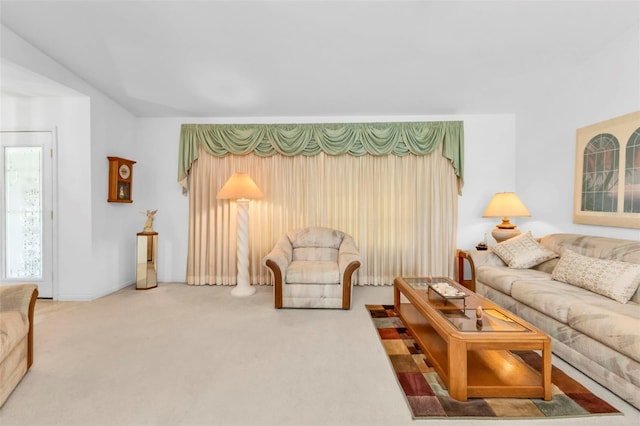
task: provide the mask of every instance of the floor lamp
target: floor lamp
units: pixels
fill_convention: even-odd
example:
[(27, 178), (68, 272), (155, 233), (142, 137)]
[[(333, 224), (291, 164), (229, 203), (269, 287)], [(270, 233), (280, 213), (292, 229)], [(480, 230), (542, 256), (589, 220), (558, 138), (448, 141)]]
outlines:
[(239, 297), (249, 296), (254, 294), (256, 290), (251, 286), (249, 278), (249, 210), (249, 203), (251, 199), (258, 199), (263, 197), (263, 193), (249, 176), (247, 173), (234, 173), (227, 181), (217, 194), (217, 199), (225, 199), (236, 200), (237, 208), (238, 225), (237, 238), (237, 285), (231, 292), (232, 295)]

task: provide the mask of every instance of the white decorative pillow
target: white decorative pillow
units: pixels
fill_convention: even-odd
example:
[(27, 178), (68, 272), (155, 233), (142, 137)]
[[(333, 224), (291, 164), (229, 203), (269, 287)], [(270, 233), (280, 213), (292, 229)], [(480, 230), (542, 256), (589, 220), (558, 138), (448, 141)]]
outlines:
[(526, 269), (535, 266), (558, 256), (555, 252), (547, 249), (538, 243), (532, 235), (530, 230), (527, 232), (502, 242), (492, 247), (492, 251), (502, 259), (510, 268), (519, 269)]
[(586, 289), (625, 304), (633, 295), (640, 284), (640, 264), (595, 258), (584, 256), (567, 249), (562, 252), (561, 257), (552, 274), (554, 279)]

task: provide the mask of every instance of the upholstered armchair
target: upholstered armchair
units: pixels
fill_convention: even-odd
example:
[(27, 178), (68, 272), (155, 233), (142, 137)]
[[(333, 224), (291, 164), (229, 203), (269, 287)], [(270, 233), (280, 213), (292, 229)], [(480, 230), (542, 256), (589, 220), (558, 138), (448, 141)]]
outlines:
[(276, 308), (326, 308), (351, 309), (352, 279), (354, 273), (361, 265), (359, 252), (352, 237), (343, 232), (327, 228), (309, 227), (288, 232), (279, 239), (273, 249), (263, 260), (263, 264), (270, 269), (274, 282), (274, 303)]
[(34, 314), (36, 299), (38, 294), (37, 285), (33, 284), (20, 284), (18, 285), (0, 286), (0, 408), (4, 404), (11, 393), (21, 380), (33, 363), (33, 336)]

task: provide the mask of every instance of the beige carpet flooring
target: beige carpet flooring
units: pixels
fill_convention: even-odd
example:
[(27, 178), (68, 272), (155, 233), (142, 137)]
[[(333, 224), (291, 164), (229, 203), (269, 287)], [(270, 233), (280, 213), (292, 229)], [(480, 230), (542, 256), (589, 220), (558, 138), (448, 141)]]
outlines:
[[(0, 411), (0, 425), (386, 425), (411, 425), (421, 421), (413, 421), (364, 304), (393, 303), (391, 287), (355, 287), (352, 310), (275, 310), (272, 306), (272, 287), (259, 287), (255, 296), (239, 299), (231, 296), (229, 287), (193, 287), (180, 284), (161, 284), (158, 288), (139, 292), (130, 287), (92, 302), (66, 303), (39, 301), (36, 306), (35, 363)], [(640, 425), (640, 412), (554, 357), (553, 362), (626, 415), (616, 416), (547, 420), (504, 421), (504, 425)], [(483, 420), (427, 420), (429, 425), (440, 424), (453, 426), (483, 423)]]

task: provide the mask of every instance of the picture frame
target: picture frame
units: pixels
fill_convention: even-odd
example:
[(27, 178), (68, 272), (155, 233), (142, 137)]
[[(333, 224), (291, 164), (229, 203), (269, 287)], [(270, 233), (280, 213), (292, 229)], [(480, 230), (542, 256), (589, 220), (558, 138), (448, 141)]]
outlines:
[(640, 111), (631, 113), (577, 129), (576, 140), (573, 223), (582, 224), (634, 228), (640, 228)]

